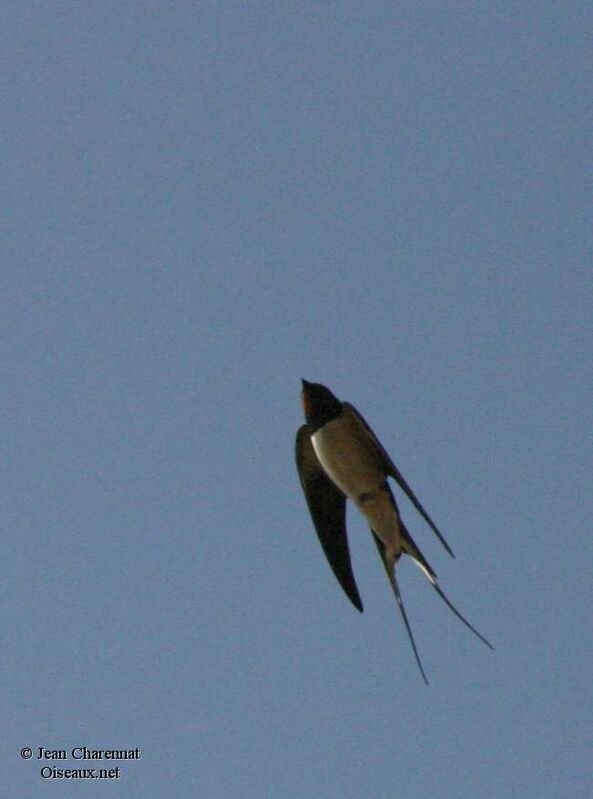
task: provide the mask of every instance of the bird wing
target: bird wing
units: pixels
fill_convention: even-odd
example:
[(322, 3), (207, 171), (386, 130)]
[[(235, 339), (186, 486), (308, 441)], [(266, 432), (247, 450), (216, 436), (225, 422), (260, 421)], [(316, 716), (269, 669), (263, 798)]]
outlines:
[(346, 530), (346, 498), (325, 473), (318, 460), (312, 445), (308, 426), (304, 425), (297, 431), (295, 451), (297, 470), (310, 513), (320, 542), (328, 562), (341, 587), (355, 607), (362, 613), (363, 606), (352, 570)]
[(358, 420), (375, 449), (379, 462), (385, 473), (393, 478), (401, 489), (405, 494), (419, 513), (431, 528), (449, 554), (454, 557), (453, 551), (433, 521), (417, 498), (413, 491), (395, 465), (375, 434), (362, 415), (350, 403), (344, 402), (343, 407)]

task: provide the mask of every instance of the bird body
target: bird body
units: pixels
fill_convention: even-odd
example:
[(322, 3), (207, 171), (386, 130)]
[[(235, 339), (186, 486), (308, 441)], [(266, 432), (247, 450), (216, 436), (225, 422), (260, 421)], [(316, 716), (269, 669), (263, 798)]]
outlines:
[(351, 566), (346, 527), (346, 499), (353, 501), (368, 522), (405, 625), (416, 661), (424, 681), (428, 682), (422, 665), (397, 583), (395, 568), (402, 554), (410, 556), (448, 607), (489, 648), (494, 648), (461, 614), (452, 604), (438, 583), (436, 574), (422, 554), (402, 521), (388, 478), (393, 478), (451, 555), (452, 550), (360, 413), (349, 403), (339, 401), (327, 387), (303, 380), (302, 399), (306, 422), (296, 433), (296, 462), (300, 480), (316, 531), (329, 564), (343, 589), (356, 608), (362, 612), (363, 606)]
[(386, 552), (393, 559), (401, 553), (399, 520), (397, 510), (387, 483), (387, 476), (375, 450), (365, 445), (367, 434), (359, 419), (347, 404), (339, 417), (328, 422), (311, 436), (313, 448), (324, 471), (332, 481), (347, 497), (353, 501), (367, 520), (371, 528), (384, 544)]

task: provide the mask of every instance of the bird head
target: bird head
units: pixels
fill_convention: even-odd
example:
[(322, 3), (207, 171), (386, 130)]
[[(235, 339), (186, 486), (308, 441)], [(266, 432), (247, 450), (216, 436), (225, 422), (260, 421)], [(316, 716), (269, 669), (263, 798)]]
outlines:
[(336, 418), (342, 413), (342, 404), (328, 388), (321, 384), (317, 383), (311, 383), (302, 379), (302, 386), (301, 397), (305, 418), (308, 424), (315, 429)]

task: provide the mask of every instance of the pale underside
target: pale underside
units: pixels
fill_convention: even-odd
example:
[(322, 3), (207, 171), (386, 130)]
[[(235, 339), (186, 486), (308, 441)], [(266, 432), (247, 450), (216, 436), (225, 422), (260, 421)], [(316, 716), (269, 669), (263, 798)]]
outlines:
[(311, 441), (319, 462), (326, 473), (342, 492), (355, 503), (385, 547), (385, 553), (390, 561), (395, 560), (401, 550), (400, 528), (398, 514), (386, 482), (387, 477), (368, 438), (365, 430), (358, 424), (358, 420), (350, 416), (343, 416), (328, 423), (312, 435)]

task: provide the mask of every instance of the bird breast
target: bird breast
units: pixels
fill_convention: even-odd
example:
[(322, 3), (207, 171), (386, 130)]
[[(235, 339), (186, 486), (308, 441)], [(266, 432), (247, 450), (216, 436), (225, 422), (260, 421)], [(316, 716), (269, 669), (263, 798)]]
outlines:
[(374, 492), (382, 486), (385, 481), (385, 475), (378, 466), (376, 454), (368, 441), (361, 440), (360, 431), (348, 423), (347, 419), (339, 418), (328, 423), (314, 433), (311, 439), (317, 457), (324, 471), (343, 493), (356, 502), (362, 495)]

